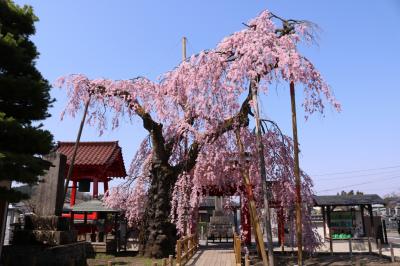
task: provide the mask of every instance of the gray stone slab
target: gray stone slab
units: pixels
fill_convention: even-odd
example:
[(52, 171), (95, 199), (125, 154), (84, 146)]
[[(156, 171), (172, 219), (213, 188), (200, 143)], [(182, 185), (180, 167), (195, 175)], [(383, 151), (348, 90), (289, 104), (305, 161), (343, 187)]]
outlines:
[(66, 161), (67, 159), (65, 155), (58, 153), (51, 153), (44, 158), (52, 163), (52, 165), (45, 175), (41, 178), (41, 182), (39, 184), (36, 188), (31, 198), (35, 213), (40, 216), (51, 216), (53, 215), (60, 216), (62, 212), (64, 197), (63, 198), (64, 188), (64, 183), (66, 172)]

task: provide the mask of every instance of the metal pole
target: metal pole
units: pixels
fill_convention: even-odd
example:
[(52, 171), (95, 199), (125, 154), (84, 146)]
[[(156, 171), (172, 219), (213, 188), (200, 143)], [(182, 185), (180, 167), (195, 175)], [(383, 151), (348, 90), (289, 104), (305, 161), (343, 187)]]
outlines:
[(267, 247), (269, 263), (272, 266), (274, 266), (273, 247), (272, 237), (271, 220), (271, 215), (269, 205), (269, 200), (267, 188), (266, 183), (267, 182), (265, 166), (264, 147), (262, 141), (261, 129), (259, 108), (258, 101), (258, 94), (257, 85), (254, 81), (251, 87), (252, 97), (254, 108), (254, 116), (256, 124), (256, 135), (257, 149), (259, 160), (260, 175), (262, 187), (262, 193), (264, 202), (265, 214), (264, 218), (266, 234), (267, 238)]
[(66, 179), (65, 187), (64, 192), (64, 196), (63, 203), (65, 200), (68, 188), (69, 182), (71, 178), (72, 173), (77, 152), (78, 147), (80, 140), (83, 128), (87, 113), (90, 102), (90, 94), (89, 97), (85, 105), (84, 112), (80, 125), (77, 136), (71, 161)]
[(299, 150), (298, 146), (297, 125), (296, 111), (295, 94), (295, 90), (294, 83), (292, 80), (290, 83), (291, 109), (292, 109), (292, 126), (293, 130), (294, 152), (294, 169), (296, 192), (296, 232), (297, 238), (296, 236), (298, 251), (298, 266), (303, 266), (302, 253), (302, 212), (301, 208), (302, 203), (301, 190), (300, 169), (299, 164)]

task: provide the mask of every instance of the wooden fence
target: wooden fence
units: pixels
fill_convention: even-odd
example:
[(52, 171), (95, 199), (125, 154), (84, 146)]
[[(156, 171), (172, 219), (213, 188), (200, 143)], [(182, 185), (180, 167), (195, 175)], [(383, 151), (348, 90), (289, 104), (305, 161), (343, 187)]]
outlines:
[(187, 236), (177, 240), (176, 249), (176, 266), (181, 266), (186, 264), (190, 259), (195, 254), (199, 247), (197, 234), (193, 234), (188, 236)]
[(240, 266), (241, 264), (241, 241), (240, 236), (238, 236), (235, 232), (233, 235), (234, 248), (235, 258), (236, 266)]

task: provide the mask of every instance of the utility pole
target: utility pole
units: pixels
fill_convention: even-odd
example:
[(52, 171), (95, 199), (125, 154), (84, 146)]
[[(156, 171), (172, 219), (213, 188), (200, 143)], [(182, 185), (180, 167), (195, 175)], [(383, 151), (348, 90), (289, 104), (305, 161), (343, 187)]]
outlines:
[(294, 140), (294, 173), (295, 177), (296, 197), (296, 237), (298, 252), (298, 266), (303, 266), (302, 253), (302, 208), (301, 185), (300, 173), (299, 160), (299, 150), (298, 146), (297, 125), (296, 111), (295, 94), (295, 88), (294, 83), (292, 80), (290, 84), (291, 108), (292, 114), (293, 142)]
[(89, 93), (89, 97), (87, 100), (85, 105), (84, 112), (80, 125), (78, 132), (78, 133), (74, 147), (74, 149), (67, 175), (65, 184), (64, 193), (64, 197), (63, 202), (65, 201), (69, 183), (70, 180), (72, 175), (74, 164), (80, 140), (87, 113), (90, 102), (90, 99), (91, 95)]
[(182, 62), (186, 60), (186, 49), (187, 39), (188, 38), (184, 37), (182, 39)]
[[(185, 235), (190, 235), (189, 229), (188, 214), (188, 209), (185, 204), (185, 207), (184, 232)], [(184, 35), (184, 37), (182, 37), (182, 61), (183, 63), (186, 59), (186, 49), (187, 39)], [(184, 139), (184, 154), (185, 158), (187, 158), (188, 142), (188, 140), (186, 136)], [(188, 192), (185, 188), (185, 194), (189, 194), (189, 190)], [(187, 181), (188, 180), (184, 181), (187, 182)]]
[(260, 175), (262, 187), (262, 191), (264, 203), (264, 207), (265, 213), (264, 218), (267, 241), (268, 258), (270, 266), (274, 266), (273, 244), (272, 239), (271, 219), (271, 215), (269, 205), (269, 200), (266, 182), (265, 158), (264, 157), (264, 147), (262, 141), (261, 127), (260, 118), (259, 106), (258, 101), (258, 91), (257, 87), (259, 80), (255, 81), (257, 82), (252, 81), (251, 87), (252, 99), (254, 107), (254, 116), (256, 127), (256, 134), (257, 150), (259, 159), (259, 163)]

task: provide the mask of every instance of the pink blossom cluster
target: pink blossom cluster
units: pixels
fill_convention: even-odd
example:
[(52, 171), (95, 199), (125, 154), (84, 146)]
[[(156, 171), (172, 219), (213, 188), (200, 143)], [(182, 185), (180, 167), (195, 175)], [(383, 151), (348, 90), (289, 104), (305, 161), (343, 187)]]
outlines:
[(147, 201), (148, 184), (144, 178), (140, 177), (136, 179), (133, 186), (119, 186), (111, 188), (106, 194), (104, 200), (106, 206), (113, 208), (117, 208), (124, 211), (124, 215), (130, 225), (136, 225), (140, 224), (143, 220), (143, 215), (144, 217)]
[(149, 174), (151, 162), (151, 151), (148, 138), (145, 138), (141, 144), (131, 163), (128, 173), (129, 175), (126, 181), (121, 185), (112, 188), (105, 194), (104, 201), (107, 207), (122, 209), (124, 211), (124, 215), (130, 225), (137, 225), (142, 222), (145, 209), (147, 204), (149, 183)]

